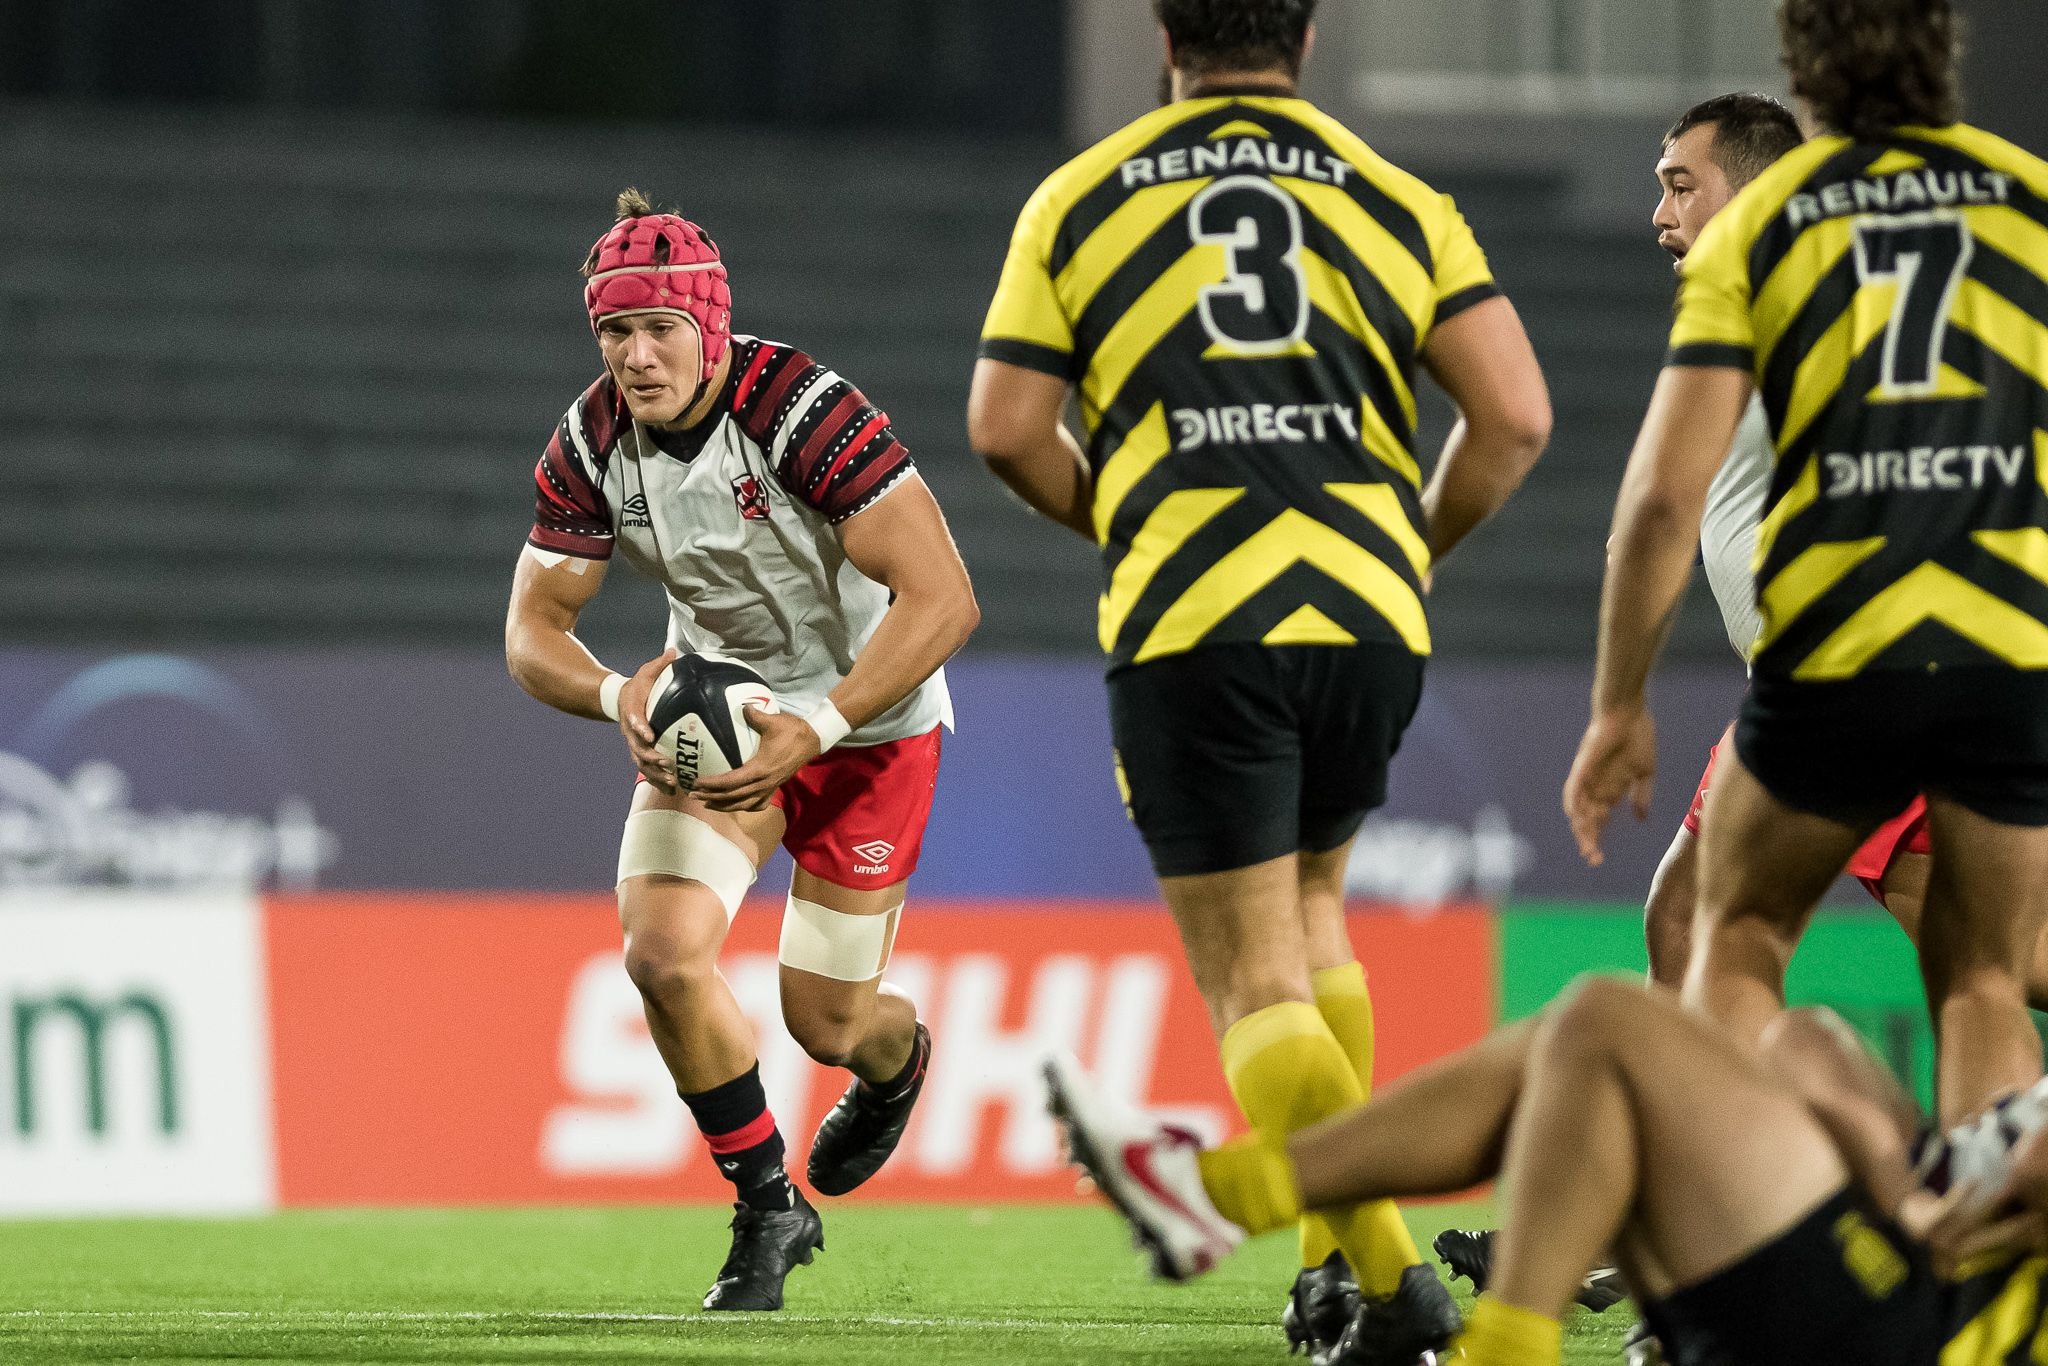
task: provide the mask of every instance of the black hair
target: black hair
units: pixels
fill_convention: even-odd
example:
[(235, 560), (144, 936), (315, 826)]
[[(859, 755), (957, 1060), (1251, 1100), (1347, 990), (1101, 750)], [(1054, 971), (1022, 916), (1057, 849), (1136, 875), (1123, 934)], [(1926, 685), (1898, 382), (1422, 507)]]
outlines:
[(1828, 130), (1866, 142), (1879, 140), (1900, 125), (1944, 126), (1958, 121), (1961, 111), (1960, 75), (1961, 23), (1950, 0), (1783, 0), (1778, 14), (1783, 58), (1794, 93), (1809, 102), (1819, 123)]
[(1764, 94), (1741, 92), (1713, 97), (1690, 108), (1665, 134), (1664, 145), (1667, 150), (1682, 136), (1698, 126), (1714, 125), (1712, 156), (1737, 191), (1804, 140), (1794, 113), (1783, 102)]
[(1317, 0), (1154, 0), (1154, 13), (1171, 41), (1174, 67), (1190, 76), (1222, 71), (1257, 71), (1279, 66), (1298, 74)]

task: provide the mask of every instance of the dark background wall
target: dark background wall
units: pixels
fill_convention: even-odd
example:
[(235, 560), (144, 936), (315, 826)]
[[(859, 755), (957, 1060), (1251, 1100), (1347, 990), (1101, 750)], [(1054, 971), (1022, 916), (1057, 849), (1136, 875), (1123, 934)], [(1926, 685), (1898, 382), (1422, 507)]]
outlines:
[(1054, 133), (1061, 117), (1065, 7), (1045, 0), (628, 0), (600, 5), (586, 0), (195, 0), (0, 0), (0, 94), (79, 100), (632, 119), (667, 118), (716, 123)]
[[(0, 506), (0, 639), (19, 644), (435, 644), (490, 650), (531, 504), (531, 463), (556, 418), (597, 369), (573, 270), (622, 184), (637, 183), (707, 222), (729, 255), (741, 329), (799, 342), (861, 383), (892, 413), (946, 507), (985, 603), (978, 648), (1091, 654), (1096, 557), (1012, 503), (966, 450), (962, 417), (976, 334), (1016, 208), (1070, 149), (1078, 110), (1149, 104), (1160, 57), (1141, 0), (696, 0), (688, 4), (422, 0), (0, 0), (0, 427), (9, 433), (10, 484)], [(1616, 485), (1662, 353), (1672, 277), (1648, 225), (1658, 133), (1695, 92), (1658, 92), (1632, 109), (1401, 111), (1374, 105), (1343, 63), (1372, 56), (1360, 10), (1329, 1), (1311, 89), (1384, 151), (1456, 196), (1536, 341), (1559, 414), (1553, 446), (1518, 498), (1438, 573), (1431, 614), (1445, 659), (1589, 659), (1606, 527)], [(1971, 117), (2048, 149), (2038, 0), (1969, 0)], [(622, 571), (586, 623), (599, 650), (636, 657), (660, 616), (646, 589)], [(1674, 631), (1674, 654), (1719, 664), (1730, 658), (1716, 613), (1700, 589)], [(1424, 384), (1423, 458), (1434, 457), (1449, 410)]]

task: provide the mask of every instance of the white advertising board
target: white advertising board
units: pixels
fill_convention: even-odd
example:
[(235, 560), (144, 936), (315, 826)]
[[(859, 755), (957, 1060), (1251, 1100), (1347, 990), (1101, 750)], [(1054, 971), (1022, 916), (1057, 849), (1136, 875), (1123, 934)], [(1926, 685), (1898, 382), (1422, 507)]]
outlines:
[(270, 1209), (275, 1199), (261, 911), (254, 895), (170, 894), (16, 889), (0, 892), (0, 1214), (219, 1213)]

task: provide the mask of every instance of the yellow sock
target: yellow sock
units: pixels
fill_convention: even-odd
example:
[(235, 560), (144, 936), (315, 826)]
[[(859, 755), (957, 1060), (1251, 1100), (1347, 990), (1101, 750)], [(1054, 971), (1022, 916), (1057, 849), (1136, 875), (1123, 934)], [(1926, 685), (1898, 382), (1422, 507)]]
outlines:
[(1286, 1001), (1258, 1010), (1237, 1021), (1225, 1032), (1220, 1048), (1225, 1077), (1238, 1104), (1254, 1127), (1278, 1139), (1359, 1104), (1358, 1083), (1342, 1049), (1317, 1010), (1306, 1002)]
[(1222, 1215), (1254, 1235), (1278, 1230), (1301, 1218), (1297, 1184), (1283, 1145), (1254, 1132), (1197, 1156), (1205, 1189)]
[[(1359, 1084), (1362, 1099), (1370, 1098), (1374, 1047), (1374, 1020), (1363, 965), (1355, 961), (1315, 971), (1311, 976), (1316, 1008), (1345, 1052)], [(1421, 1255), (1397, 1207), (1390, 1201), (1379, 1201), (1360, 1208), (1355, 1215), (1364, 1225), (1359, 1238), (1369, 1250), (1365, 1261), (1352, 1260), (1361, 1287), (1369, 1296), (1384, 1297), (1396, 1293), (1402, 1271), (1421, 1262)], [(1299, 1230), (1301, 1263), (1304, 1267), (1320, 1266), (1341, 1239), (1320, 1214), (1304, 1217)]]
[[(1229, 1085), (1247, 1119), (1272, 1142), (1361, 1103), (1360, 1087), (1344, 1050), (1317, 1009), (1304, 1002), (1283, 1002), (1248, 1015), (1226, 1030), (1222, 1043), (1223, 1066)], [(1318, 1211), (1315, 1219), (1325, 1226), (1316, 1235), (1344, 1251), (1367, 1294), (1382, 1297), (1395, 1293), (1402, 1269), (1421, 1261), (1412, 1239), (1390, 1201)]]
[(1477, 1299), (1451, 1354), (1454, 1358), (1462, 1351), (1465, 1366), (1559, 1366), (1561, 1347), (1561, 1321), (1482, 1295)]
[(1316, 1007), (1349, 1059), (1364, 1097), (1369, 1100), (1372, 1092), (1374, 1057), (1374, 1017), (1364, 969), (1360, 963), (1355, 960), (1338, 966), (1317, 970), (1310, 975)]

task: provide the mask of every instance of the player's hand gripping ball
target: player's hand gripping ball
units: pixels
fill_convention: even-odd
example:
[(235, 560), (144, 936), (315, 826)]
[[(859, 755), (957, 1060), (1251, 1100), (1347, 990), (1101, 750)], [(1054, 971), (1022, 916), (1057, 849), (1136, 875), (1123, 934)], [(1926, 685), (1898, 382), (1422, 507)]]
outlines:
[(745, 764), (757, 751), (759, 738), (743, 714), (749, 706), (773, 713), (779, 710), (771, 689), (757, 673), (734, 661), (688, 653), (677, 658), (654, 678), (647, 720), (664, 759), (670, 764), (678, 790), (690, 791), (701, 778), (725, 774)]

